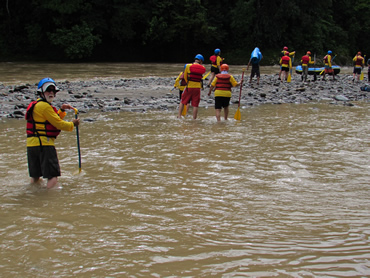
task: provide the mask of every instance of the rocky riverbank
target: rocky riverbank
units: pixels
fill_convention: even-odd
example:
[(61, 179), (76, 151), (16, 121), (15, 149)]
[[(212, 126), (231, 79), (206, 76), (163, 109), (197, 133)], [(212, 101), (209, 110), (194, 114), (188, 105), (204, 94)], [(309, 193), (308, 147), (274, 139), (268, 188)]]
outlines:
[[(148, 77), (144, 78), (123, 79), (104, 81), (89, 80), (76, 82), (58, 82), (58, 86), (61, 90), (57, 96), (54, 106), (58, 107), (63, 103), (69, 103), (83, 113), (91, 109), (98, 109), (104, 112), (109, 111), (136, 111), (141, 112), (151, 109), (173, 110), (177, 109), (179, 102), (177, 89), (171, 90), (176, 77)], [(261, 75), (261, 81), (258, 86), (255, 79), (249, 84), (249, 75), (245, 79), (242, 90), (241, 106), (250, 106), (268, 104), (301, 103), (327, 101), (331, 104), (342, 105), (355, 105), (356, 101), (369, 102), (370, 92), (359, 90), (367, 82), (352, 82), (352, 75), (341, 74), (336, 77), (336, 81), (332, 81), (332, 77), (321, 80), (313, 81), (313, 76), (309, 76), (309, 82), (302, 82), (300, 75), (294, 74), (291, 83), (277, 81), (279, 76), (275, 75)], [(28, 84), (13, 86), (5, 86), (0, 84), (0, 119), (9, 118), (23, 118), (28, 104), (36, 98), (37, 84)], [(200, 107), (210, 106), (214, 105), (214, 96), (208, 97), (208, 87), (202, 91)], [(239, 98), (239, 88), (234, 88), (231, 103), (237, 103)], [(240, 80), (241, 75), (234, 75), (235, 79)]]

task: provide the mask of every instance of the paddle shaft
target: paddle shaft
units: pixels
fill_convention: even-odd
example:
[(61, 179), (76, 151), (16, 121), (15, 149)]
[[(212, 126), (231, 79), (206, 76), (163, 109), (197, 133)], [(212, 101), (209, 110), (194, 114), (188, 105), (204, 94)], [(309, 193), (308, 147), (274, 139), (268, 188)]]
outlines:
[[(78, 151), (79, 161), (79, 170), (81, 170), (81, 156), (80, 147), (79, 132), (79, 128), (80, 127), (76, 126), (76, 130), (77, 142)], [(75, 115), (75, 119), (79, 118), (78, 117), (76, 112)]]
[(243, 69), (242, 75), (240, 87), (240, 91), (239, 98), (238, 109), (240, 107), (240, 103), (241, 99), (242, 88), (244, 77), (244, 71)]

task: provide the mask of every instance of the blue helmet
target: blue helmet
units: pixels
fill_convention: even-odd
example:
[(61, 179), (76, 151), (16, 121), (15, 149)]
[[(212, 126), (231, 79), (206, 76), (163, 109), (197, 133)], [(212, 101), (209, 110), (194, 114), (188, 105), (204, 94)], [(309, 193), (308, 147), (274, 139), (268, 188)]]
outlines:
[(221, 51), (221, 50), (217, 48), (217, 49), (214, 50), (214, 52), (217, 56)]
[(204, 58), (201, 54), (197, 54), (195, 57), (195, 59), (200, 60), (203, 62), (204, 62)]
[(328, 54), (332, 54), (332, 51), (330, 50), (329, 49)]
[(37, 92), (41, 93), (45, 92), (46, 89), (51, 85), (53, 85), (55, 87), (55, 91), (58, 92), (59, 90), (59, 89), (56, 85), (55, 81), (52, 79), (48, 77), (45, 77), (47, 78), (43, 78), (38, 84), (38, 87)]

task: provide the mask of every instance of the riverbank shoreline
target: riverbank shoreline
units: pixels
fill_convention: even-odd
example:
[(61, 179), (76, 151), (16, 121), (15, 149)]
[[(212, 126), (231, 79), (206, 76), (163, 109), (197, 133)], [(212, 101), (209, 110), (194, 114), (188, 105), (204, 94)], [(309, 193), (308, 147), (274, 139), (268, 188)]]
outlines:
[[(56, 82), (61, 91), (57, 95), (56, 99), (53, 105), (57, 107), (64, 103), (69, 103), (83, 113), (93, 109), (97, 109), (103, 112), (114, 111), (127, 111), (144, 112), (151, 109), (162, 110), (177, 110), (179, 103), (179, 91), (173, 87), (176, 77), (142, 77), (138, 78), (124, 78), (113, 80), (89, 80)], [(256, 85), (256, 77), (249, 84), (249, 74), (246, 73), (242, 89), (241, 106), (252, 106), (266, 104), (302, 103), (328, 101), (332, 104), (353, 106), (356, 101), (369, 102), (370, 92), (361, 91), (360, 87), (366, 85), (368, 81), (352, 82), (352, 74), (338, 74), (334, 82), (331, 77), (326, 77), (326, 81), (321, 80), (313, 81), (313, 76), (308, 76), (308, 82), (302, 82), (300, 74), (293, 74), (291, 83), (279, 82), (277, 74), (262, 74), (260, 84)], [(11, 118), (23, 118), (29, 103), (36, 98), (37, 84), (11, 85), (6, 86), (0, 84), (0, 119)], [(214, 95), (208, 96), (209, 89), (206, 88), (207, 80), (201, 94), (200, 107), (214, 106)], [(233, 88), (232, 104), (238, 103), (240, 88)], [(241, 75), (234, 75), (237, 81), (241, 79)]]

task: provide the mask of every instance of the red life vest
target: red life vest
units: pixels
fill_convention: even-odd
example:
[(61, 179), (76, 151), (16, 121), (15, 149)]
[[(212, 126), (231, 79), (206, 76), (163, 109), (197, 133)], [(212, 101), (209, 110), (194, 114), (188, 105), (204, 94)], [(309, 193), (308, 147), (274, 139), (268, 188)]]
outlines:
[(306, 55), (304, 55), (301, 60), (302, 60), (302, 64), (308, 65), (307, 64), (309, 63), (310, 57)]
[(363, 58), (362, 56), (357, 56), (357, 58), (355, 64), (357, 66), (362, 66)]
[(190, 71), (189, 77), (189, 81), (197, 82), (201, 82), (202, 81), (202, 77), (206, 70), (205, 67), (199, 64), (192, 64), (189, 69)]
[(326, 65), (327, 63), (328, 65), (328, 58), (330, 57), (327, 57), (331, 55), (326, 55), (323, 59)]
[(209, 58), (212, 64), (215, 65), (217, 64), (217, 56), (215, 55), (211, 55), (213, 56), (209, 56), (211, 57)]
[[(43, 136), (56, 138), (59, 134), (61, 132), (47, 121), (43, 122), (37, 122), (33, 120), (33, 111), (36, 104), (40, 101), (47, 101), (43, 100), (38, 100), (36, 101), (32, 101), (29, 105), (26, 113), (25, 118), (27, 121), (26, 131), (27, 133), (27, 137), (38, 137)], [(44, 125), (44, 128), (40, 129), (36, 129), (36, 124), (40, 124)], [(57, 113), (57, 109), (51, 105), (50, 105), (56, 113)], [(39, 132), (43, 132), (40, 135)]]
[(216, 90), (221, 90), (230, 91), (232, 86), (230, 79), (231, 75), (229, 74), (217, 74), (216, 77), (217, 77)]
[(184, 73), (183, 71), (180, 77), (180, 86), (186, 86), (187, 84), (184, 78)]
[(282, 66), (290, 67), (289, 66), (290, 59), (289, 56), (285, 56), (287, 55), (284, 56), (281, 58), (282, 62)]

